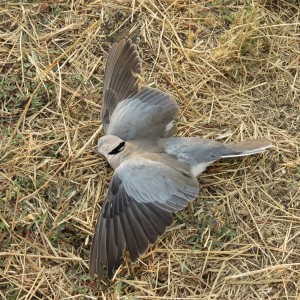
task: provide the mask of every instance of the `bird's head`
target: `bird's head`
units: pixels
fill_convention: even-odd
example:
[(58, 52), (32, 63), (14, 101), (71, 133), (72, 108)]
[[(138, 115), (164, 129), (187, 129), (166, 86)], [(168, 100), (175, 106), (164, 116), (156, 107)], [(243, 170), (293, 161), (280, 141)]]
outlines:
[(118, 137), (113, 135), (105, 135), (98, 140), (98, 152), (104, 156), (113, 168), (115, 168), (116, 162), (119, 155), (124, 149), (125, 147), (125, 141)]

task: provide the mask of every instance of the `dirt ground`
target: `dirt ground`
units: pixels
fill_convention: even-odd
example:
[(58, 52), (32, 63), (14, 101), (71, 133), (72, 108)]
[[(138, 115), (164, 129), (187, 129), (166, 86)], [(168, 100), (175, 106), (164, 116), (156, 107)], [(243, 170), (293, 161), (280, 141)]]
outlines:
[[(0, 1), (0, 280), (0, 299), (222, 299), (300, 299), (300, 156), (300, 79), (300, 3), (296, 0), (259, 0), (245, 1), (126, 0), (14, 1)], [(127, 258), (112, 282), (105, 278), (101, 283), (89, 276), (88, 263), (92, 234), (113, 171), (107, 163), (92, 152), (102, 134), (100, 116), (104, 65), (112, 43), (128, 36), (136, 43), (143, 61), (143, 68), (140, 85), (150, 84), (172, 94), (182, 109), (178, 120), (179, 136), (197, 136), (235, 142), (266, 136), (274, 146), (263, 154), (217, 162), (199, 177), (201, 191), (198, 199), (182, 212), (176, 214), (174, 224), (134, 265)]]

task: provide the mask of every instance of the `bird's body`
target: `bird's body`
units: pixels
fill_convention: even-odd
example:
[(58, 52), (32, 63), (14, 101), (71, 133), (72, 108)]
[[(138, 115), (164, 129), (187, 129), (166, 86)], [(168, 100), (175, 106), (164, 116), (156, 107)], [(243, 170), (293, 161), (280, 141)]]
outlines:
[(127, 248), (132, 261), (136, 261), (141, 254), (145, 253), (149, 245), (165, 232), (166, 227), (172, 224), (172, 213), (181, 210), (187, 206), (189, 202), (195, 200), (199, 192), (199, 186), (196, 177), (215, 161), (221, 158), (243, 156), (264, 152), (272, 145), (265, 139), (259, 139), (233, 144), (226, 144), (213, 140), (202, 139), (198, 137), (172, 137), (176, 131), (174, 122), (179, 110), (175, 100), (169, 95), (156, 89), (145, 87), (138, 92), (135, 73), (141, 73), (141, 64), (136, 47), (130, 40), (123, 40), (119, 43), (115, 43), (110, 51), (105, 70), (102, 114), (102, 119), (105, 135), (98, 140), (98, 152), (104, 156), (115, 171), (99, 218), (96, 227), (91, 250), (90, 265), (90, 273), (102, 278), (106, 270), (111, 279), (115, 271), (122, 263), (125, 250)]
[[(190, 173), (195, 177), (202, 173), (207, 167), (215, 161), (221, 158), (232, 157), (245, 156), (265, 151), (269, 144), (263, 139), (256, 139), (255, 141), (235, 144), (226, 144), (213, 140), (203, 139), (196, 137), (178, 137), (151, 139), (141, 139), (124, 141), (117, 136), (107, 135), (100, 139), (99, 153), (104, 155), (112, 168), (116, 169), (121, 163), (133, 157), (152, 157), (154, 161), (161, 158), (165, 159), (166, 155), (171, 159), (184, 164), (188, 167)], [(119, 152), (112, 155), (107, 154), (111, 152), (122, 143), (124, 144)], [(108, 149), (102, 149), (101, 145), (105, 139), (107, 141), (103, 143)], [(247, 145), (246, 150), (245, 149), (245, 144)]]

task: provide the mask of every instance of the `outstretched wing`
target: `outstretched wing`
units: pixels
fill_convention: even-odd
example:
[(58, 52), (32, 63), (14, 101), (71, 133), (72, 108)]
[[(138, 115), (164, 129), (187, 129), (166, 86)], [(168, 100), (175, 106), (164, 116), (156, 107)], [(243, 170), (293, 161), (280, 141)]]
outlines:
[(129, 97), (132, 93), (137, 92), (137, 77), (134, 73), (140, 74), (142, 64), (136, 47), (129, 38), (128, 41), (122, 40), (118, 43), (114, 43), (110, 50), (106, 64), (104, 76), (103, 95), (103, 100), (102, 104), (101, 117), (105, 133), (106, 133), (108, 126), (110, 122), (110, 118), (117, 104), (121, 101)]
[(97, 274), (98, 278), (101, 279), (107, 270), (109, 279), (113, 277), (115, 270), (123, 263), (123, 255), (127, 247), (132, 262), (136, 261), (141, 254), (145, 253), (150, 243), (153, 244), (165, 231), (167, 226), (171, 225), (173, 220), (171, 213), (180, 210), (187, 206), (188, 202), (194, 200), (197, 196), (199, 191), (197, 180), (189, 175), (184, 166), (179, 165), (175, 160), (175, 169), (172, 165), (169, 157), (162, 157), (158, 160), (154, 160), (147, 158), (138, 157), (123, 162), (116, 170), (110, 185), (102, 211), (97, 223), (92, 244), (90, 260), (90, 271), (91, 275)]
[(175, 133), (176, 129), (174, 126), (173, 122), (178, 113), (179, 109), (175, 100), (168, 94), (154, 88), (144, 87), (141, 91), (129, 98), (118, 103), (111, 117), (111, 121), (107, 130), (107, 134), (115, 135), (125, 140), (144, 138), (159, 138), (169, 137)]

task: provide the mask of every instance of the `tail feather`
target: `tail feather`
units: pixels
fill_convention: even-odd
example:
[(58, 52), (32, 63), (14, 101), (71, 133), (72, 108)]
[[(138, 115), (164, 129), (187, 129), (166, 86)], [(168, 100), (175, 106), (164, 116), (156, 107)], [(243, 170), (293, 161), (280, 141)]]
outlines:
[(251, 140), (243, 142), (236, 144), (227, 144), (226, 146), (228, 150), (228, 154), (223, 155), (220, 157), (225, 158), (244, 156), (260, 153), (264, 152), (273, 145), (268, 140), (264, 139), (254, 139), (256, 140)]

